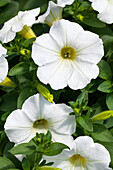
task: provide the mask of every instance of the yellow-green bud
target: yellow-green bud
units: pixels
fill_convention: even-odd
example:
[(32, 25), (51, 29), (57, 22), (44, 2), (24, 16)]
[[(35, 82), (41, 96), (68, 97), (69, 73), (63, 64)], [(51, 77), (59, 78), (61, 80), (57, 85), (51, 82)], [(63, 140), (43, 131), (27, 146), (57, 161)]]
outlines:
[(93, 121), (96, 121), (108, 119), (108, 118), (113, 117), (113, 110), (109, 110), (102, 112), (97, 115), (96, 115), (90, 119)]
[(16, 84), (13, 82), (7, 77), (6, 77), (4, 81), (1, 83), (0, 82), (0, 86), (2, 86), (14, 88), (16, 87)]
[(33, 31), (29, 26), (25, 25), (21, 31), (17, 33), (21, 35), (26, 39), (30, 39), (36, 37), (35, 33)]
[(37, 141), (41, 142), (41, 139), (39, 138), (37, 138)]
[(53, 95), (51, 94), (50, 93), (48, 89), (44, 86), (38, 82), (36, 86), (36, 87), (41, 95), (47, 100), (52, 103), (53, 103)]
[(81, 21), (83, 21), (84, 17), (84, 15), (83, 17), (80, 13), (78, 16), (77, 14), (77, 18)]
[(27, 55), (26, 54), (30, 55), (30, 50), (24, 49), (23, 49), (19, 52), (23, 55)]
[(74, 108), (74, 111), (76, 115), (79, 115), (80, 109), (78, 108)]

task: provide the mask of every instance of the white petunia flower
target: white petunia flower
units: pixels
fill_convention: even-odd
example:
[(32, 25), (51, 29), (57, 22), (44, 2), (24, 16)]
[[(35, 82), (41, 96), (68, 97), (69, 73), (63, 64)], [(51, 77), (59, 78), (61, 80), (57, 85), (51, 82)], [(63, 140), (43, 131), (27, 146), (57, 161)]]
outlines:
[(70, 116), (69, 113), (73, 110), (68, 106), (64, 104), (59, 104), (51, 103), (44, 99), (40, 94), (36, 94), (36, 95), (29, 97), (24, 103), (21, 110), (19, 109), (16, 110), (11, 113), (8, 117), (5, 124), (5, 131), (10, 141), (11, 141), (17, 144), (20, 143), (28, 142), (30, 140), (35, 136), (37, 132), (40, 133), (45, 133), (49, 130), (51, 132), (53, 141), (61, 142), (67, 144), (69, 147), (73, 139), (71, 135), (75, 132), (76, 124), (75, 120), (75, 116)]
[[(13, 17), (13, 18), (6, 22), (5, 23), (3, 27), (0, 31), (0, 39), (2, 42), (3, 43), (7, 43), (11, 41), (15, 38), (16, 34), (16, 32), (20, 32), (24, 27), (24, 30), (25, 28), (24, 33), (26, 33), (26, 29), (28, 29), (28, 26), (32, 26), (35, 23), (36, 19), (36, 15), (37, 17), (40, 11), (40, 8), (37, 8), (32, 10), (26, 11), (20, 11), (17, 16)], [(34, 34), (32, 31), (30, 34)], [(31, 32), (30, 28), (29, 29)]]
[(39, 66), (38, 68), (37, 75), (40, 80), (41, 81), (45, 84), (49, 83), (53, 89), (57, 90), (66, 87), (67, 85), (74, 90), (84, 88), (91, 80), (93, 77), (94, 79), (98, 76), (99, 72), (99, 69), (97, 65), (96, 65), (101, 59), (104, 54), (103, 45), (102, 40), (98, 38), (100, 37), (98, 35), (88, 31), (84, 31), (82, 27), (79, 24), (65, 20), (60, 20), (53, 24), (50, 30), (49, 34), (44, 34), (38, 37), (37, 38), (33, 45), (32, 50), (32, 57), (35, 63)]
[(72, 145), (72, 149), (70, 150), (66, 150), (68, 149), (63, 150), (61, 154), (54, 156), (44, 156), (44, 159), (48, 162), (54, 162), (53, 166), (58, 167), (56, 168), (60, 168), (63, 170), (112, 170), (112, 169), (108, 167), (111, 160), (110, 161), (110, 157), (109, 153), (103, 145), (96, 143), (94, 143), (91, 137), (85, 136), (80, 136), (82, 137), (78, 137), (75, 141), (73, 141)]
[(4, 81), (3, 80), (6, 78), (8, 71), (8, 63), (6, 59), (4, 58), (8, 55), (6, 55), (7, 51), (0, 43), (0, 83)]
[(73, 0), (57, 0), (57, 4), (60, 6), (65, 7), (66, 5), (70, 5), (75, 1)]
[(63, 8), (60, 6), (56, 4), (51, 1), (50, 0), (47, 11), (45, 12), (46, 13), (41, 16), (39, 16), (38, 20), (35, 22), (40, 23), (46, 23), (50, 26), (54, 25), (52, 24), (54, 23), (61, 19), (62, 19), (62, 14)]
[(113, 22), (113, 0), (88, 0), (93, 3), (92, 4), (93, 9), (99, 12), (98, 17), (100, 20), (108, 24), (112, 24)]

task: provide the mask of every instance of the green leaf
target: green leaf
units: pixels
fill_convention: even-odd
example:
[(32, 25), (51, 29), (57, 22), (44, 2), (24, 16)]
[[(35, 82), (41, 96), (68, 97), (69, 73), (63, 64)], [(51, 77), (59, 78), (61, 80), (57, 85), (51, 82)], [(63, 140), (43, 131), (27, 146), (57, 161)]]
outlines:
[(61, 169), (54, 167), (47, 166), (39, 167), (39, 166), (35, 169), (38, 170), (61, 170)]
[(7, 170), (9, 168), (15, 168), (14, 164), (7, 158), (3, 157), (0, 157), (0, 170)]
[(35, 93), (31, 90), (33, 89), (27, 88), (23, 90), (20, 94), (17, 101), (17, 107), (19, 110), (22, 106), (22, 105), (27, 98), (34, 94)]
[(49, 149), (44, 152), (44, 155), (48, 156), (52, 156), (57, 155), (61, 153), (63, 149), (69, 149), (69, 147), (61, 143), (55, 142), (51, 144), (49, 148)]
[(27, 154), (25, 155), (33, 153), (35, 150), (35, 146), (32, 145), (28, 143), (24, 143), (20, 144), (12, 148), (9, 152), (14, 155), (23, 154)]
[(19, 170), (21, 169), (11, 168), (9, 169), (6, 170)]
[(89, 26), (97, 28), (102, 28), (106, 26), (107, 25), (98, 19), (96, 14), (89, 14), (86, 16), (84, 16), (83, 23)]
[(78, 11), (82, 11), (86, 10), (90, 7), (90, 3), (86, 1), (82, 2), (82, 3), (78, 9)]
[(102, 60), (101, 60), (98, 65), (99, 67), (99, 77), (101, 77), (103, 79), (107, 80), (111, 80), (112, 78), (112, 73), (111, 69), (109, 65), (106, 61)]
[(4, 6), (10, 2), (10, 0), (0, 0), (0, 7)]
[(113, 142), (113, 137), (109, 130), (103, 125), (99, 124), (93, 124), (94, 130), (91, 134), (93, 138), (94, 138), (100, 141), (105, 142)]
[(41, 13), (45, 11), (47, 9), (48, 1), (50, 0), (43, 0), (39, 1), (35, 0), (27, 0), (26, 3), (23, 8), (25, 10), (27, 10), (39, 7), (41, 8)]
[(0, 9), (0, 24), (2, 24), (10, 19), (16, 15), (19, 10), (19, 4), (15, 2), (10, 2), (10, 3), (1, 8)]
[(8, 151), (14, 146), (14, 143), (8, 142), (5, 146), (4, 150), (3, 151), (3, 157), (8, 157), (6, 158), (11, 159), (9, 160), (13, 162), (11, 163), (14, 163), (19, 169), (21, 167), (19, 159), (18, 159)]
[(23, 158), (22, 162), (22, 166), (23, 170), (30, 170), (30, 165), (29, 161), (25, 158)]
[(2, 97), (2, 101), (0, 103), (0, 110), (4, 111), (5, 112), (9, 112), (15, 110), (17, 107), (17, 99), (19, 94), (16, 90), (12, 90), (14, 91), (11, 91), (3, 96)]
[(113, 110), (109, 110), (102, 112), (98, 114), (91, 118), (92, 121), (96, 121), (108, 119), (108, 118), (113, 117)]
[(109, 128), (113, 127), (113, 116), (112, 118), (108, 118), (110, 119), (105, 120), (104, 125), (108, 128)]
[(29, 72), (29, 64), (24, 62), (20, 62), (22, 63), (19, 63), (12, 68), (11, 68), (9, 72), (9, 76), (14, 76), (23, 74), (27, 72)]
[(35, 36), (34, 38), (28, 39), (27, 38), (24, 42), (24, 47), (28, 47), (31, 43), (32, 45), (35, 40), (36, 40)]
[(85, 106), (88, 104), (88, 92), (87, 91), (83, 91), (77, 98), (76, 102), (80, 104), (80, 105), (84, 104), (82, 105)]
[(113, 82), (109, 80), (107, 80), (103, 82), (98, 86), (98, 90), (102, 92), (110, 93), (113, 92)]
[[(104, 35), (100, 38), (102, 39), (105, 46), (107, 46), (113, 43), (113, 36), (108, 35)], [(105, 33), (104, 32), (104, 34), (105, 34)]]
[(47, 131), (46, 138), (49, 142), (50, 141), (52, 140), (52, 136), (50, 132), (51, 131)]
[(77, 120), (80, 125), (85, 129), (89, 131), (93, 131), (93, 125), (90, 118), (88, 116), (84, 115), (83, 115), (78, 117), (77, 116)]
[(113, 110), (113, 93), (109, 94), (107, 94), (106, 97), (106, 104), (108, 108), (108, 109)]

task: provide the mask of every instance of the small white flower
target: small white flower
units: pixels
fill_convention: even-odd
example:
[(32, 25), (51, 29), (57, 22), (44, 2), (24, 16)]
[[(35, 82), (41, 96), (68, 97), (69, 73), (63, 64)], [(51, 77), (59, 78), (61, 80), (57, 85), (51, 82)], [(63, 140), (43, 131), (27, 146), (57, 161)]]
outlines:
[(24, 103), (22, 107), (22, 110), (18, 109), (12, 112), (8, 117), (5, 124), (5, 131), (10, 141), (11, 141), (17, 144), (20, 143), (27, 142), (35, 136), (37, 132), (40, 133), (45, 133), (49, 130), (52, 134), (52, 137), (53, 141), (61, 142), (67, 144), (69, 147), (73, 139), (71, 135), (75, 132), (76, 125), (75, 116), (70, 116), (69, 113), (73, 110), (68, 106), (64, 104), (59, 104), (51, 103), (44, 99), (42, 95), (36, 94), (36, 95), (29, 97)]
[(80, 136), (82, 137), (78, 137), (75, 141), (73, 141), (72, 145), (72, 149), (70, 150), (66, 150), (68, 149), (63, 150), (61, 154), (54, 156), (44, 156), (44, 159), (48, 162), (54, 162), (53, 166), (58, 167), (56, 168), (60, 168), (63, 170), (112, 170), (112, 169), (108, 167), (111, 160), (110, 161), (110, 157), (109, 153), (103, 145), (96, 143), (94, 143), (91, 137), (85, 136)]
[(8, 71), (8, 63), (6, 59), (4, 58), (8, 55), (6, 55), (7, 51), (0, 43), (0, 83), (6, 78)]
[(35, 22), (40, 23), (46, 23), (50, 26), (54, 25), (52, 24), (54, 23), (61, 19), (62, 19), (62, 14), (63, 8), (60, 6), (56, 4), (51, 1), (50, 0), (47, 11), (45, 12), (46, 13), (41, 16), (39, 16), (38, 20)]
[(20, 32), (23, 28), (25, 25), (30, 26), (31, 26), (35, 23), (36, 19), (35, 17), (38, 16), (39, 12), (40, 12), (40, 8), (37, 8), (32, 10), (26, 11), (20, 11), (18, 14), (18, 15), (6, 22), (5, 23), (3, 27), (0, 31), (0, 39), (2, 42), (3, 43), (7, 43), (11, 41), (15, 38), (16, 34), (16, 32)]
[(108, 24), (112, 24), (113, 22), (113, 0), (88, 0), (93, 3), (92, 4), (93, 9), (99, 12), (98, 17), (100, 20)]
[(70, 5), (75, 1), (73, 0), (57, 0), (57, 4), (60, 6), (65, 7), (66, 5)]
[(39, 66), (37, 71), (37, 75), (40, 80), (41, 81), (45, 84), (49, 83), (53, 89), (57, 90), (66, 87), (67, 85), (74, 90), (84, 88), (91, 80), (93, 77), (94, 79), (98, 76), (99, 72), (99, 69), (97, 65), (96, 65), (101, 59), (104, 54), (103, 45), (101, 38), (100, 40), (98, 35), (88, 31), (84, 31), (82, 27), (79, 24), (65, 20), (60, 20), (55, 23), (54, 23), (50, 29), (50, 30), (49, 34), (44, 34), (38, 37), (37, 38), (33, 45), (32, 50), (32, 57), (35, 63)]

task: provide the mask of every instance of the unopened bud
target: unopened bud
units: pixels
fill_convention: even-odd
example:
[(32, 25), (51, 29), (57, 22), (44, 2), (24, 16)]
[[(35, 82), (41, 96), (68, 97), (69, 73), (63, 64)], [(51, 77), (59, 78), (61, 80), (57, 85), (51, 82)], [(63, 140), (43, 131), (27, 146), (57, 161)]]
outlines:
[(36, 37), (36, 36), (32, 29), (30, 28), (32, 27), (30, 27), (26, 25), (25, 25), (21, 31), (17, 33), (21, 35), (26, 39), (30, 39)]

